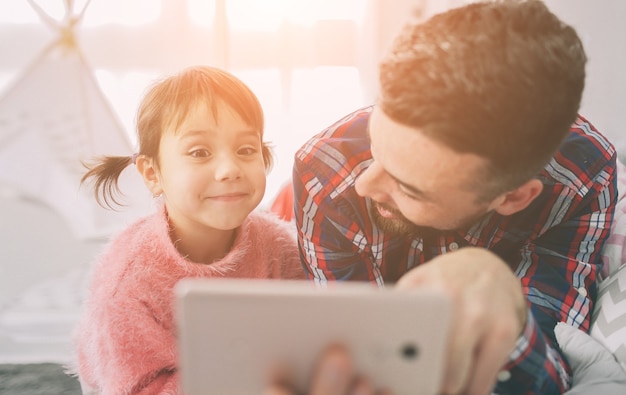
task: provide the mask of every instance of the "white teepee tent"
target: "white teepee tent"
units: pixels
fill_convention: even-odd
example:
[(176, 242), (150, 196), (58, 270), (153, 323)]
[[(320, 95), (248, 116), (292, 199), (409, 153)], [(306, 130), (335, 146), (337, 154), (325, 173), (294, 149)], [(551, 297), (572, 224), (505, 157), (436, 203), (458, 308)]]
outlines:
[(96, 204), (90, 187), (79, 187), (79, 181), (85, 169), (80, 162), (101, 155), (130, 155), (133, 150), (130, 139), (103, 94), (76, 40), (75, 31), (90, 1), (87, 1), (81, 12), (75, 13), (72, 0), (66, 0), (66, 13), (63, 21), (56, 21), (48, 15), (32, 0), (28, 0), (44, 22), (55, 30), (58, 36), (31, 64), (0, 98), (0, 184), (18, 191), (21, 196), (42, 201), (64, 217), (73, 232), (79, 239), (104, 237), (119, 229), (132, 218), (146, 211), (146, 192), (136, 172), (126, 171), (121, 180), (123, 190), (127, 196), (141, 197), (119, 212), (103, 209)]

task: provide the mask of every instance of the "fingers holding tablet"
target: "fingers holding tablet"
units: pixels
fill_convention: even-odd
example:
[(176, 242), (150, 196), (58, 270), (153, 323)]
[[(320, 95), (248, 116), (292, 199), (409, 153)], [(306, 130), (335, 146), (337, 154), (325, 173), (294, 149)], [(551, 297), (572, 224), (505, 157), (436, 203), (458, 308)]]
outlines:
[[(370, 381), (367, 377), (357, 376), (354, 370), (353, 362), (348, 351), (344, 347), (337, 345), (330, 345), (324, 350), (319, 359), (312, 377), (309, 389), (305, 395), (392, 395), (392, 392), (385, 390), (379, 390), (375, 389)], [(291, 389), (288, 385), (277, 383), (267, 389), (262, 395), (297, 395), (296, 391)]]

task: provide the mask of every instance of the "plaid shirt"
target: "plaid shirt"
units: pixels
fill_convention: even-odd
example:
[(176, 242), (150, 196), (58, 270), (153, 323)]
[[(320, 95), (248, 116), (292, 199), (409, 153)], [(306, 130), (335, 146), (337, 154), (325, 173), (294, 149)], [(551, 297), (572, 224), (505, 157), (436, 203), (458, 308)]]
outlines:
[(372, 106), (354, 112), (311, 139), (296, 153), (293, 177), (296, 221), (301, 258), (310, 276), (319, 284), (335, 280), (371, 281), (381, 287), (394, 282), (406, 272), (438, 255), (470, 245), (487, 248), (504, 259), (520, 279), (529, 304), (527, 324), (493, 391), (502, 394), (555, 394), (564, 392), (570, 385), (570, 369), (557, 347), (553, 329), (556, 323), (562, 321), (588, 331), (593, 301), (596, 295), (596, 278), (602, 264), (600, 252), (609, 232), (617, 198), (614, 148), (585, 118), (579, 117), (572, 126), (569, 135), (551, 161), (537, 177), (545, 184), (542, 192), (524, 211), (508, 216), (492, 213), (465, 231), (447, 231), (429, 240), (394, 236), (385, 233), (375, 225), (369, 215), (370, 200), (356, 194), (354, 184), (357, 177), (371, 162), (367, 126)]

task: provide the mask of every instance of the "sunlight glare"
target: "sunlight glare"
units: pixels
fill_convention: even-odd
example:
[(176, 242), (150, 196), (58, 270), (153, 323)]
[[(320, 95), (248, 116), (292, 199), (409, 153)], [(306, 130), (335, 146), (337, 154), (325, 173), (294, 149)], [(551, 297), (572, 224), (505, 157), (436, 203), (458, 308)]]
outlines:
[(200, 26), (207, 27), (212, 25), (215, 14), (215, 9), (216, 5), (214, 0), (187, 0), (189, 17), (192, 22), (193, 23)]
[[(87, 6), (81, 25), (86, 26), (98, 26), (106, 24), (115, 24), (131, 26), (149, 23), (156, 21), (161, 13), (161, 2), (152, 0), (92, 0), (88, 5), (86, 0), (73, 0), (72, 15), (78, 15)], [(0, 23), (21, 24), (42, 23), (39, 15), (26, 0), (0, 1)], [(62, 22), (66, 14), (66, 2), (61, 0), (35, 0), (35, 2), (46, 15), (56, 21)]]
[(339, 19), (352, 20), (356, 22), (362, 22), (367, 2), (359, 0), (266, 0), (262, 1), (254, 0), (231, 0), (226, 3), (227, 7), (228, 21), (231, 28), (242, 31), (278, 31), (281, 25), (287, 22), (294, 25), (308, 27), (312, 26), (319, 20)]
[(97, 26), (111, 24), (130, 26), (134, 26), (156, 22), (160, 17), (162, 10), (161, 1), (149, 0), (92, 0), (84, 16), (83, 26)]
[[(0, 23), (15, 24), (38, 24), (42, 22), (36, 11), (30, 5), (27, 1), (0, 1)], [(65, 13), (65, 9), (64, 2), (60, 1), (49, 2), (39, 4), (39, 2), (35, 1), (45, 13), (55, 20), (62, 20)]]

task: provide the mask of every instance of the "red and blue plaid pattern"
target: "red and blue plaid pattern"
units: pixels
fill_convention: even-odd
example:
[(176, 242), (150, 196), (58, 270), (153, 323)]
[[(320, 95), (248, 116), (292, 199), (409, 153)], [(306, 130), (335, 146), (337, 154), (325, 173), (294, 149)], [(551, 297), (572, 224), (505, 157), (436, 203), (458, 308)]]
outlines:
[(572, 126), (569, 135), (551, 161), (538, 176), (545, 186), (539, 197), (523, 211), (506, 217), (493, 213), (465, 231), (450, 231), (428, 240), (391, 236), (378, 229), (369, 216), (370, 201), (357, 195), (354, 188), (355, 180), (371, 161), (367, 128), (371, 106), (351, 114), (312, 138), (296, 153), (293, 177), (296, 221), (301, 258), (311, 278), (320, 285), (336, 280), (368, 281), (381, 287), (393, 283), (406, 272), (440, 254), (470, 245), (488, 248), (504, 259), (520, 279), (530, 307), (528, 323), (505, 369), (511, 373), (508, 379), (497, 383), (494, 392), (501, 394), (557, 394), (566, 390), (570, 383), (570, 370), (556, 345), (553, 329), (557, 322), (564, 321), (588, 332), (598, 273), (602, 267), (600, 252), (609, 234), (617, 198), (615, 148), (585, 119), (580, 116)]

